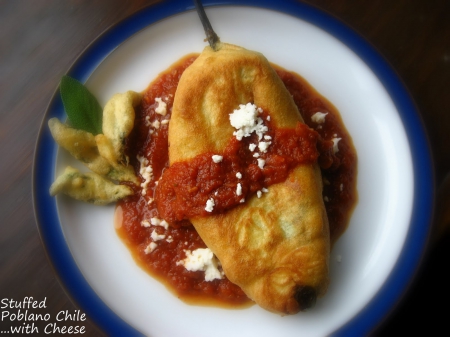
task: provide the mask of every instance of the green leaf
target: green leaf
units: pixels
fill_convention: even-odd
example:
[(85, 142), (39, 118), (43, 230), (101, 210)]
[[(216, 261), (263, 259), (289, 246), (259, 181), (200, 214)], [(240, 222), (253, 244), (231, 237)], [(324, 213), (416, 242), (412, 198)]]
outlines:
[(91, 133), (95, 135), (102, 133), (102, 109), (96, 98), (89, 91), (83, 84), (69, 76), (63, 76), (60, 85), (60, 93), (64, 107), (70, 123), (74, 128), (83, 130)]

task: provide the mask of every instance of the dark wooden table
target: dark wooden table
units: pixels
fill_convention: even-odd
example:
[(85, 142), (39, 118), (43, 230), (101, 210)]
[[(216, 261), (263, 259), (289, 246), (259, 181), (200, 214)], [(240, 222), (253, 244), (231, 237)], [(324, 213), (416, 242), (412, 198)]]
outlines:
[[(6, 298), (21, 301), (28, 296), (40, 301), (46, 298), (47, 311), (53, 316), (63, 309), (72, 312), (76, 309), (56, 279), (39, 237), (32, 206), (31, 183), (34, 147), (46, 108), (62, 76), (87, 45), (111, 25), (154, 1), (89, 0), (0, 0), (0, 159), (0, 307)], [(385, 0), (363, 1), (341, 0), (311, 0), (306, 1), (332, 14), (360, 33), (378, 49), (398, 72), (416, 102), (428, 134), (434, 158), (436, 185), (440, 186), (450, 168), (450, 0)], [(432, 241), (415, 281), (398, 307), (376, 331), (375, 335), (393, 335), (397, 330), (406, 336), (424, 327), (432, 336), (432, 331), (448, 331), (449, 278), (447, 274), (450, 255), (450, 235), (441, 231)], [(102, 335), (89, 320), (83, 323), (89, 336)], [(440, 196), (438, 206), (442, 204), (444, 209), (450, 198)], [(1, 331), (9, 328), (8, 319), (0, 322)], [(434, 224), (442, 223), (438, 215)]]

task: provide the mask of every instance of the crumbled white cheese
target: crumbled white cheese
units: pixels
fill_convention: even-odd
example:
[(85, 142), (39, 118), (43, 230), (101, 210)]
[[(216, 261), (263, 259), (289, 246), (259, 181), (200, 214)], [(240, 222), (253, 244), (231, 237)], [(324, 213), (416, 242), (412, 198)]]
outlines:
[(169, 225), (165, 220), (161, 220), (160, 225), (161, 226), (165, 228), (167, 230), (169, 226)]
[(272, 137), (268, 135), (264, 135), (264, 139), (267, 140), (271, 140), (272, 138)]
[(238, 196), (242, 195), (242, 187), (240, 183), (238, 183), (237, 186), (236, 191), (236, 195)]
[(240, 203), (244, 203), (245, 202), (245, 198), (242, 198), (240, 201)]
[(249, 144), (249, 150), (253, 152), (257, 146), (258, 145), (251, 143), (253, 144)]
[(161, 121), (161, 124), (164, 125), (168, 124), (170, 120), (169, 119), (165, 119)]
[(145, 220), (141, 221), (141, 226), (144, 227), (150, 227), (151, 225), (149, 221), (148, 220)]
[(160, 121), (156, 120), (151, 124), (155, 129), (159, 129), (161, 124)]
[(160, 219), (156, 217), (152, 217), (150, 220), (151, 225), (155, 226), (159, 226), (163, 227), (167, 230), (169, 226), (169, 224), (164, 220)]
[(237, 130), (233, 133), (239, 141), (244, 137), (249, 137), (254, 131), (258, 136), (260, 140), (262, 138), (264, 133), (268, 131), (268, 127), (263, 124), (263, 120), (257, 116), (260, 111), (255, 105), (251, 103), (247, 103), (246, 105), (241, 104), (233, 113), (229, 115), (231, 125)]
[(162, 234), (159, 234), (155, 231), (157, 230), (153, 230), (152, 234), (151, 232), (151, 237), (153, 240), (154, 241), (158, 241), (164, 239), (165, 239), (166, 235)]
[(216, 163), (222, 162), (223, 158), (223, 156), (219, 155), (213, 155), (212, 158), (213, 162)]
[(153, 170), (151, 165), (149, 165), (149, 162), (147, 158), (138, 155), (137, 158), (140, 163), (140, 174), (144, 179), (144, 183), (143, 181), (140, 185), (142, 188), (142, 195), (145, 195), (147, 191), (148, 184), (149, 184), (153, 177)]
[(173, 242), (173, 237), (172, 236), (168, 236), (166, 240), (166, 242), (170, 243)]
[(257, 159), (258, 163), (258, 165), (262, 170), (265, 164), (265, 160), (260, 158)]
[(311, 116), (311, 120), (316, 123), (319, 124), (323, 124), (325, 122), (325, 118), (328, 113), (316, 112), (315, 114)]
[(247, 105), (241, 104), (239, 105), (239, 109), (235, 109), (232, 114), (229, 115), (231, 125), (237, 129), (240, 129), (246, 127), (254, 127), (258, 113), (256, 105), (249, 103), (245, 104)]
[(259, 141), (258, 147), (261, 152), (266, 153), (268, 148), (271, 143), (270, 141), (266, 142), (262, 141), (260, 143)]
[(337, 153), (339, 151), (338, 144), (338, 142), (342, 139), (340, 138), (336, 138), (336, 137), (332, 139), (333, 143), (333, 154)]
[(209, 198), (211, 199), (208, 199), (206, 203), (205, 210), (208, 212), (212, 212), (215, 205), (214, 199), (213, 198)]
[(143, 220), (140, 225), (147, 228), (151, 226), (160, 226), (167, 230), (169, 226), (169, 224), (164, 220), (154, 217), (153, 217), (149, 220)]
[(209, 248), (199, 248), (192, 252), (189, 250), (185, 250), (186, 255), (185, 259), (177, 262), (176, 265), (182, 265), (189, 271), (205, 271), (205, 281), (211, 281), (215, 279), (223, 279), (223, 273), (218, 268), (219, 262), (212, 252)]
[(257, 191), (257, 196), (259, 199), (262, 195), (262, 193), (267, 193), (270, 191), (266, 188), (262, 188), (261, 190)]
[(237, 172), (236, 175), (237, 178), (240, 179), (242, 178), (242, 174), (239, 172)]
[(153, 203), (154, 199), (153, 198), (149, 198), (147, 204), (149, 204)]
[(157, 246), (158, 245), (154, 242), (151, 242), (145, 249), (144, 251), (146, 255), (147, 254), (148, 254), (154, 251)]
[(270, 115), (268, 115), (266, 119), (268, 121), (272, 120), (271, 119)]
[(155, 110), (155, 112), (161, 115), (165, 116), (167, 113), (167, 104), (160, 98), (159, 97), (155, 98), (155, 102), (157, 102), (158, 104), (158, 105)]
[(261, 155), (258, 153), (254, 153), (253, 156), (255, 158), (257, 158)]

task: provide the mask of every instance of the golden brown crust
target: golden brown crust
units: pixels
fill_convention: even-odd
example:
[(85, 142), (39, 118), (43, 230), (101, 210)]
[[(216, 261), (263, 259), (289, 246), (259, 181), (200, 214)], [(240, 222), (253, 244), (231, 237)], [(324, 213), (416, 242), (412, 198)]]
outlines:
[[(171, 162), (187, 160), (205, 152), (217, 152), (223, 150), (228, 142), (234, 130), (229, 121), (229, 115), (242, 104), (251, 102), (264, 110), (273, 112), (272, 121), (276, 127), (285, 127), (294, 126), (301, 118), (291, 96), (285, 88), (283, 83), (262, 54), (227, 44), (223, 44), (218, 52), (214, 52), (210, 47), (206, 47), (197, 60), (184, 71), (176, 92), (171, 120), (171, 124), (182, 125), (183, 132), (169, 132), (169, 153)], [(176, 143), (184, 146), (171, 146)]]
[[(322, 183), (320, 170), (317, 165), (300, 165), (292, 171), (286, 181), (269, 187), (269, 191), (260, 198), (254, 196), (241, 205), (223, 214), (190, 219), (201, 237), (219, 259), (228, 278), (243, 289), (248, 296), (265, 309), (282, 314), (293, 314), (303, 309), (296, 299), (298, 289), (305, 286), (313, 288), (319, 297), (326, 292), (328, 281), (329, 237), (328, 222), (322, 198)], [(232, 136), (234, 130), (229, 121), (229, 114), (241, 104), (252, 102), (270, 114), (273, 124), (277, 127), (294, 127), (302, 119), (290, 95), (263, 55), (224, 43), (218, 53), (207, 47), (200, 56), (183, 74), (176, 93), (169, 130), (169, 158), (171, 163), (187, 160), (205, 152), (222, 152)]]
[(327, 217), (324, 209), (320, 206), (322, 202), (320, 173), (308, 166), (300, 166), (293, 171), (285, 182), (271, 186), (268, 193), (264, 194), (261, 198), (253, 197), (244, 204), (235, 208), (224, 214), (190, 219), (206, 244), (216, 255), (221, 262), (225, 273), (230, 280), (241, 287), (247, 295), (265, 309), (286, 314), (296, 313), (301, 309), (294, 297), (296, 289), (300, 286), (312, 286), (319, 296), (325, 295), (328, 283), (328, 270), (329, 238)]

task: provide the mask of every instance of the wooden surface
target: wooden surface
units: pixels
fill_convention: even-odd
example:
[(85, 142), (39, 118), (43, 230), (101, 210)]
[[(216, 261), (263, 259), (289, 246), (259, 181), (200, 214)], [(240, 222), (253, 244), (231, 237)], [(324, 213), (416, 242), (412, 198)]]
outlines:
[[(47, 311), (53, 316), (62, 309), (72, 312), (76, 309), (55, 277), (40, 240), (35, 221), (32, 203), (31, 186), (34, 147), (46, 108), (61, 78), (87, 45), (111, 25), (154, 1), (91, 0), (0, 0), (0, 139), (1, 143), (0, 182), (0, 301), (6, 298), (21, 301), (28, 295), (40, 301), (46, 297)], [(378, 49), (398, 72), (416, 102), (428, 132), (434, 158), (437, 186), (441, 184), (450, 167), (450, 0), (395, 0), (354, 1), (350, 0), (311, 0), (306, 1), (332, 14), (360, 33)], [(376, 331), (374, 335), (393, 335), (397, 328), (405, 336), (423, 326), (429, 332), (442, 330), (448, 331), (446, 309), (449, 302), (449, 278), (446, 274), (449, 264), (450, 240), (448, 235), (441, 233), (429, 250), (415, 281), (399, 306)], [(87, 336), (102, 335), (89, 321), (84, 323)], [(8, 329), (10, 322), (0, 321), (1, 331)]]

